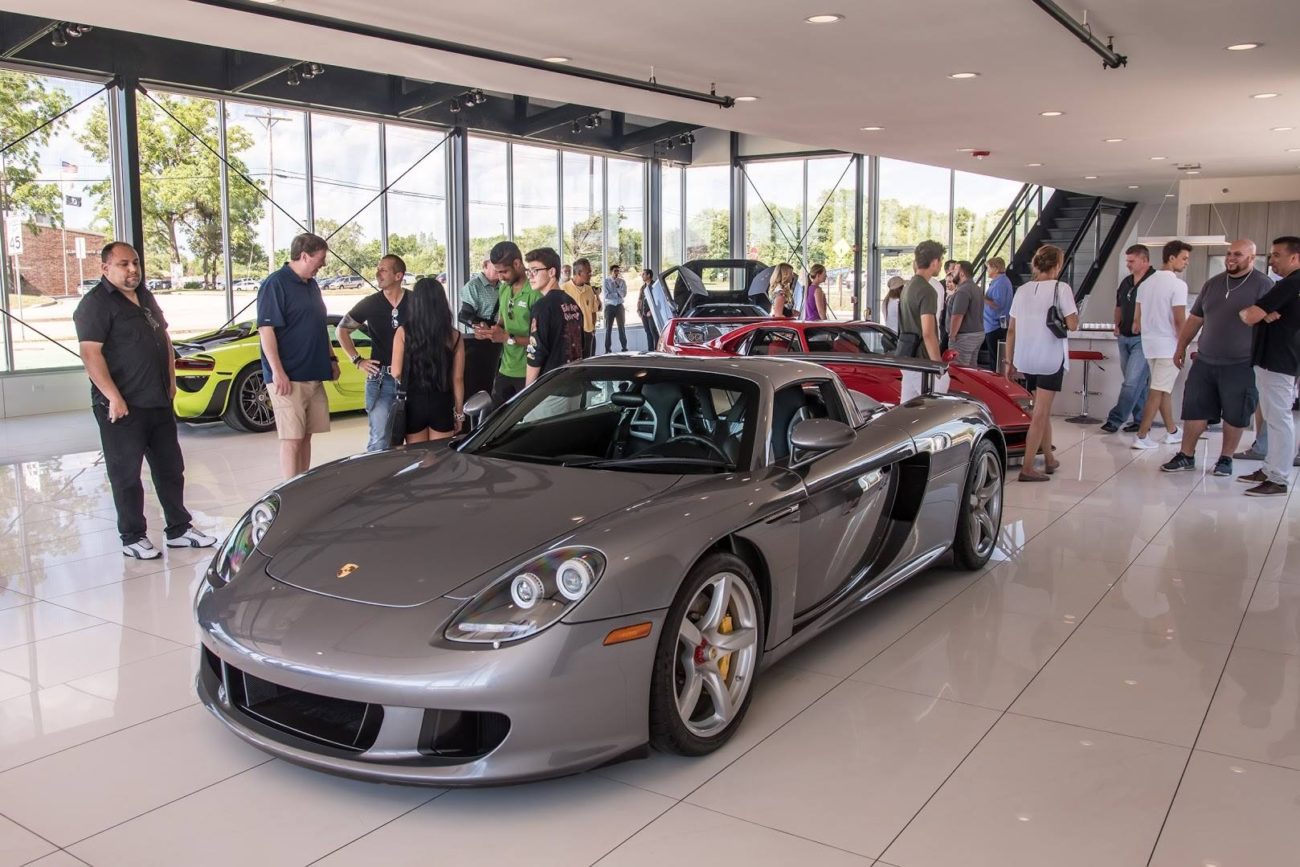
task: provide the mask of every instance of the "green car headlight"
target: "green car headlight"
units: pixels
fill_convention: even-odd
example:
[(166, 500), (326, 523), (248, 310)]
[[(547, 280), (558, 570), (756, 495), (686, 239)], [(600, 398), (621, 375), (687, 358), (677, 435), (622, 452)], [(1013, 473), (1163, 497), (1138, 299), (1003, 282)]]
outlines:
[(605, 569), (605, 557), (599, 552), (590, 548), (568, 547), (548, 552), (518, 566), (471, 599), (456, 615), (444, 633), (446, 639), (458, 642), (495, 645), (527, 638), (540, 632), (557, 622), (588, 595)]
[(276, 518), (280, 504), (279, 495), (271, 494), (257, 503), (237, 522), (219, 550), (208, 573), (209, 580), (216, 586), (223, 586), (235, 578), (248, 558), (265, 536)]

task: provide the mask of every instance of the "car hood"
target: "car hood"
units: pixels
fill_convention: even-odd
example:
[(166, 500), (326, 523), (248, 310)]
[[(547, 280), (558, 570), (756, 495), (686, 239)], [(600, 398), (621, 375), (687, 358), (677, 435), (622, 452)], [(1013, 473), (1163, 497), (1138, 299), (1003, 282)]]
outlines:
[(391, 452), (338, 462), (281, 489), (281, 515), (273, 530), (287, 517), (293, 522), (287, 533), (270, 534), (262, 547), (271, 557), (267, 570), (271, 578), (298, 588), (356, 602), (402, 607), (419, 605), (448, 594), (485, 573), (509, 567), (515, 560), (612, 512), (644, 501), (672, 487), (681, 477), (550, 466), (487, 458), (440, 448)]

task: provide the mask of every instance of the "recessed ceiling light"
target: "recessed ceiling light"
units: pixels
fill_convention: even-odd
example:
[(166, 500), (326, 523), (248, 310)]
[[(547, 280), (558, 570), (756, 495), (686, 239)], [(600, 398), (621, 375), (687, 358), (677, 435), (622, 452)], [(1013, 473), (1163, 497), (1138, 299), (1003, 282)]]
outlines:
[(1028, 167), (1042, 167), (1044, 164), (1037, 162), (1032, 162), (1025, 165)]
[(963, 72), (957, 72), (947, 75), (951, 79), (960, 80), (971, 79), (979, 77), (981, 73), (965, 71)]
[(543, 62), (560, 64), (561, 63), (566, 63), (570, 61), (570, 57), (560, 56), (552, 56), (543, 58)]
[(1065, 113), (1061, 111), (1050, 110), (1052, 111), (1046, 111), (1040, 112), (1040, 116), (1045, 117), (1057, 117), (1061, 116)]
[(812, 24), (825, 24), (834, 23), (842, 20), (846, 17), (841, 14), (820, 14), (807, 17), (805, 21)]
[(957, 152), (964, 152), (962, 153), (974, 152), (975, 148), (968, 147), (957, 148)]
[(880, 126), (865, 126), (860, 128), (862, 132), (863, 131), (867, 131), (871, 132), (878, 131), (882, 131), (884, 128)]
[(1186, 174), (1191, 175), (1197, 175), (1201, 173), (1200, 170), (1188, 170), (1187, 169)]
[(1171, 193), (1167, 193), (1166, 192), (1165, 197), (1175, 197), (1175, 194)]
[(1300, 148), (1289, 148), (1288, 147), (1287, 152), (1292, 153), (1300, 152)]
[(1128, 188), (1132, 190), (1138, 189), (1141, 187), (1138, 185), (1129, 185)]
[(1084, 179), (1089, 180), (1094, 180), (1098, 179), (1098, 176), (1084, 176)]
[(1280, 95), (1275, 92), (1266, 92), (1264, 93), (1252, 94), (1252, 98), (1257, 99), (1268, 99), (1275, 98)]
[(1168, 158), (1165, 156), (1153, 156), (1149, 158), (1154, 161), (1160, 161), (1165, 160)]
[(1276, 132), (1283, 132), (1290, 131), (1294, 130), (1294, 127), (1288, 126), (1279, 127), (1271, 128), (1271, 131)]
[(1233, 51), (1248, 51), (1260, 47), (1260, 43), (1249, 42), (1245, 43), (1240, 43), (1226, 46), (1226, 50)]
[(734, 98), (736, 102), (754, 102), (760, 98), (756, 96), (739, 96)]
[(1107, 143), (1118, 143), (1126, 141), (1122, 138), (1109, 138), (1104, 140), (1106, 144)]

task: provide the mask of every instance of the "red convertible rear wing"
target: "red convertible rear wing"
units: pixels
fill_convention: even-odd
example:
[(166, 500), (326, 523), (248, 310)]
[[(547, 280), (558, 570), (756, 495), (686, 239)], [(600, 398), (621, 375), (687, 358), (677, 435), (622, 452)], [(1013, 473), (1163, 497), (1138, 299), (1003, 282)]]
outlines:
[(922, 393), (929, 394), (933, 392), (935, 380), (948, 372), (948, 364), (944, 362), (935, 362), (924, 359), (877, 355), (818, 353), (800, 353), (789, 357), (824, 365), (849, 365), (910, 371), (922, 373)]

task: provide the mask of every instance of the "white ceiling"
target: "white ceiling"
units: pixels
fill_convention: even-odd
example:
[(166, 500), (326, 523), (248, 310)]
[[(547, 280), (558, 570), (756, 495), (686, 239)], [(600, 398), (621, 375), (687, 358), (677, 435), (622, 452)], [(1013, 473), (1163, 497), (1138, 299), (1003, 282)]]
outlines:
[[(520, 54), (570, 56), (576, 65), (646, 79), (653, 65), (658, 81), (705, 91), (716, 81), (720, 93), (761, 97), (728, 110), (659, 95), (302, 26), (175, 0), (5, 0), (14, 11), (237, 48), (598, 106), (639, 115), (687, 121), (826, 148), (864, 152), (1122, 197), (1160, 198), (1178, 177), (1175, 163), (1202, 163), (1202, 178), (1300, 173), (1300, 131), (1300, 19), (1293, 0), (1141, 0), (1096, 0), (1087, 14), (1095, 32), (1129, 57), (1128, 68), (1113, 70), (1028, 0), (874, 0), (869, 5), (832, 0), (661, 0), (638, 4), (591, 0), (476, 0), (471, 4), (441, 0), (284, 0), (288, 7)], [(805, 16), (842, 11), (848, 18), (832, 25), (809, 25)], [(1264, 43), (1254, 51), (1228, 52), (1225, 45), (1253, 41)], [(965, 146), (993, 152), (980, 162), (957, 150)], [(980, 72), (978, 79), (957, 81), (946, 76), (959, 70)], [(1251, 99), (1259, 92), (1279, 92), (1276, 99)], [(1044, 110), (1064, 111), (1062, 118), (1039, 117)], [(885, 127), (882, 132), (861, 132), (867, 124)]]

